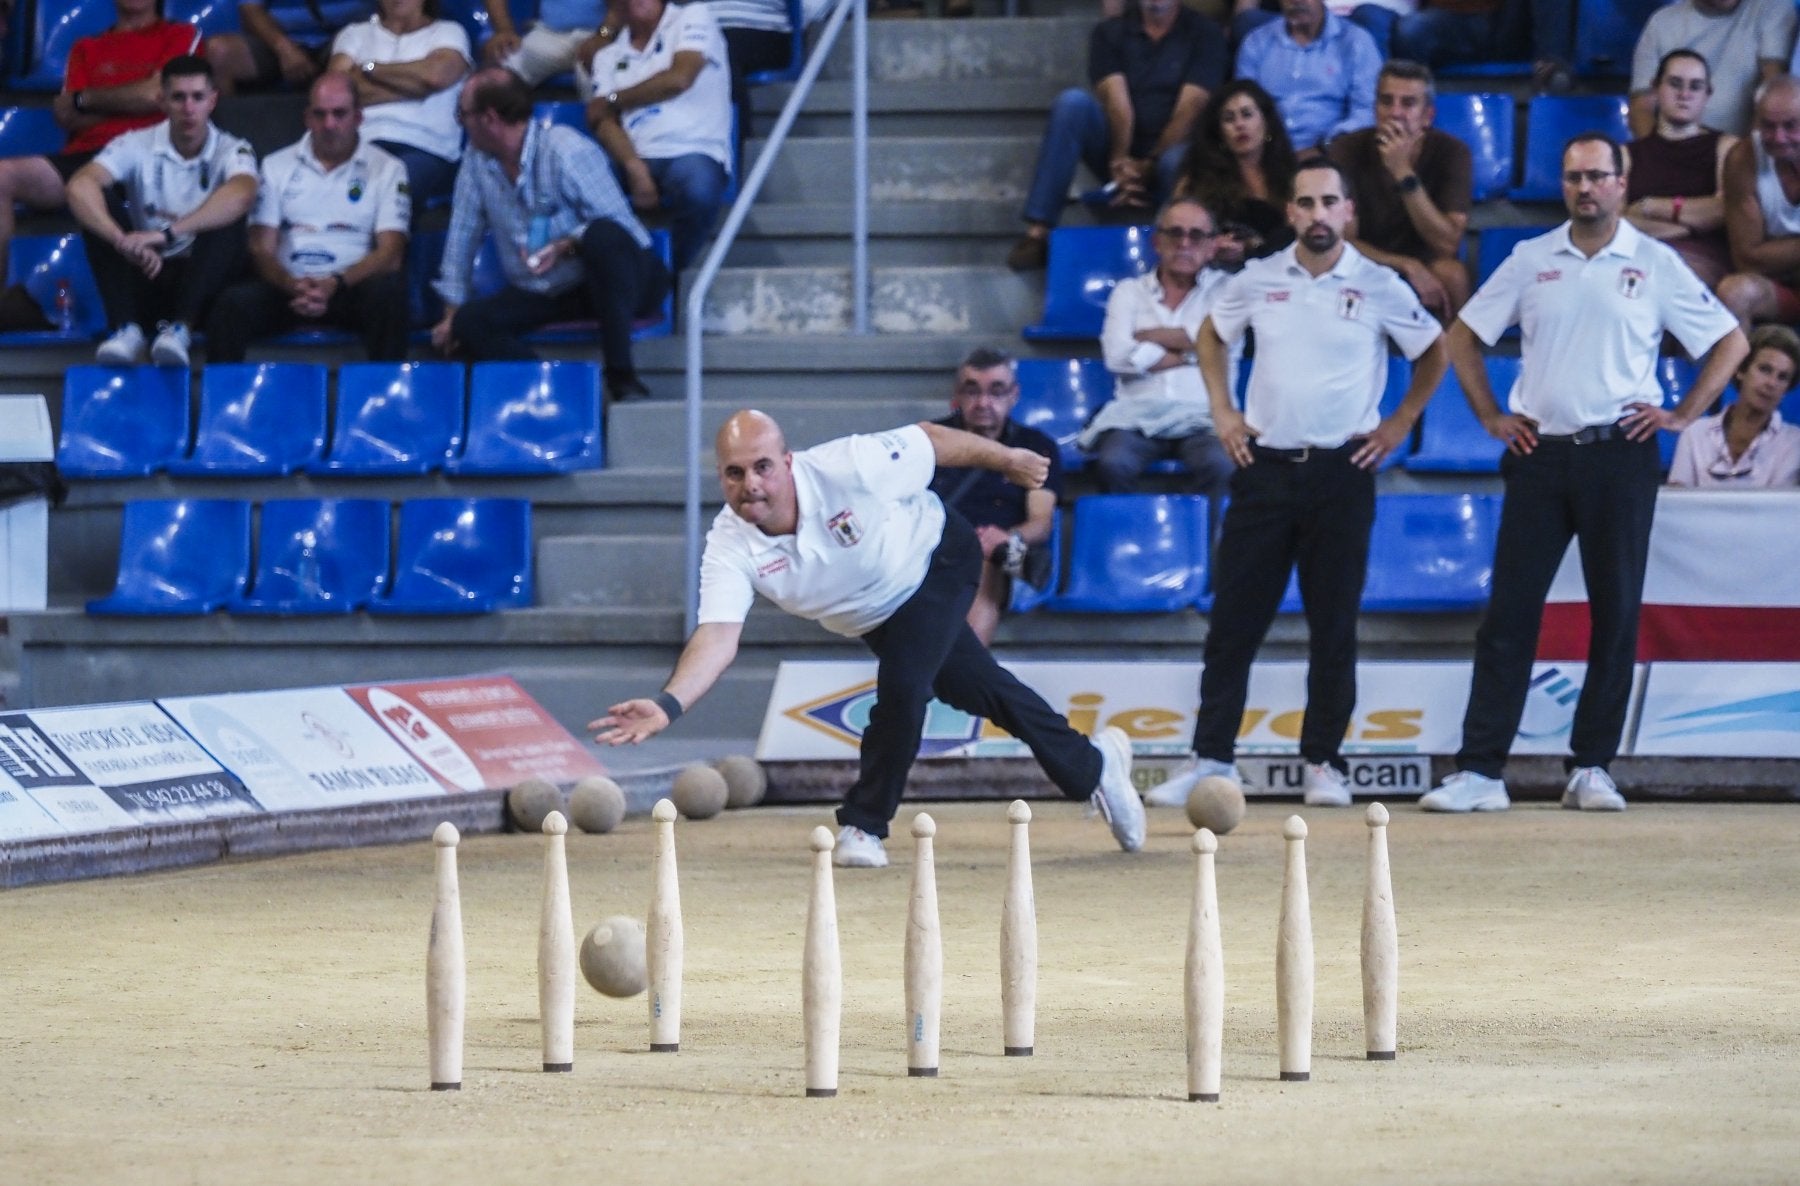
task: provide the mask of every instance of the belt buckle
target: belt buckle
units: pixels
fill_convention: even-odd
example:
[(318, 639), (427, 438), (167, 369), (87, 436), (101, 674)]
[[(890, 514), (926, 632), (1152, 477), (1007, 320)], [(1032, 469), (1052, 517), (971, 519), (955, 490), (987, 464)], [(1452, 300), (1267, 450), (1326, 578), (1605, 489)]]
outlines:
[(1297, 464), (1308, 462), (1312, 450), (1312, 446), (1303, 446), (1296, 451), (1297, 455), (1292, 457), (1292, 461)]

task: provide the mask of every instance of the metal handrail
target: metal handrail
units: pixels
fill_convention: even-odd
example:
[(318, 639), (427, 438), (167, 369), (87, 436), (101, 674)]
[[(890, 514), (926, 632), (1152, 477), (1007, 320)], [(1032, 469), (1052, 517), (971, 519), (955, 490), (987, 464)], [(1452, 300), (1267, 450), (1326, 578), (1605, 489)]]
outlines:
[(847, 17), (852, 22), (852, 144), (853, 160), (852, 293), (854, 333), (869, 333), (867, 63), (867, 6), (859, 0), (837, 0), (801, 74), (690, 287), (686, 302), (686, 476), (684, 518), (684, 608), (686, 633), (691, 633), (697, 624), (701, 546), (702, 331), (701, 318), (704, 301), (799, 112), (805, 102)]

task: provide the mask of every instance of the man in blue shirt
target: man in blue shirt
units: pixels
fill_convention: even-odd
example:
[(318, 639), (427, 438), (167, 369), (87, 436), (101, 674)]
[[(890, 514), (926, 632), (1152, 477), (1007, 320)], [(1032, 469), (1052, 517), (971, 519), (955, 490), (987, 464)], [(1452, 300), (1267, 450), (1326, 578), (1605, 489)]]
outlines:
[(1382, 57), (1373, 39), (1364, 29), (1326, 11), (1321, 0), (1282, 0), (1282, 19), (1265, 24), (1245, 37), (1238, 50), (1237, 77), (1256, 80), (1275, 98), (1296, 153), (1306, 155), (1319, 151), (1336, 135), (1374, 125), (1374, 98)]

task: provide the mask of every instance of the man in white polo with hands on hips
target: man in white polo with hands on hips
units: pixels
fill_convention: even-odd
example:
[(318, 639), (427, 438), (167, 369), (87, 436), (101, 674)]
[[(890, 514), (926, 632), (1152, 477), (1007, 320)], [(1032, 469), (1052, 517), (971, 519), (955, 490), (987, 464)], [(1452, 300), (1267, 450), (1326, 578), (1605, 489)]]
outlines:
[(1145, 810), (1130, 780), (1130, 742), (1118, 728), (1103, 729), (1091, 742), (994, 659), (965, 622), (985, 561), (973, 527), (928, 488), (938, 466), (993, 469), (1029, 490), (1045, 482), (1049, 461), (1038, 453), (928, 422), (874, 434), (844, 437), (796, 454), (789, 452), (779, 424), (761, 412), (746, 410), (732, 416), (718, 432), (714, 448), (726, 503), (706, 537), (698, 624), (661, 693), (616, 704), (588, 727), (602, 744), (636, 744), (667, 727), (711, 688), (735, 657), (742, 628), (756, 594), (839, 635), (861, 639), (877, 657), (876, 701), (861, 741), (860, 773), (839, 810), (835, 863), (847, 867), (885, 867), (884, 842), (920, 745), (927, 708), (933, 695), (952, 707), (991, 721), (1025, 744), (1065, 797), (1090, 800), (1125, 852), (1142, 847)]
[[(1504, 811), (1511, 803), (1501, 774), (1524, 710), (1545, 599), (1572, 537), (1578, 542), (1592, 620), (1588, 664), (1573, 721), (1564, 808), (1618, 812), (1627, 806), (1608, 770), (1617, 753), (1628, 709), (1650, 532), (1662, 472), (1656, 432), (1681, 430), (1716, 399), (1749, 349), (1737, 322), (1674, 251), (1621, 219), (1628, 182), (1621, 146), (1602, 133), (1583, 133), (1566, 144), (1561, 185), (1570, 220), (1544, 235), (1520, 243), (1462, 310), (1447, 335), (1449, 352), (1469, 404), (1489, 434), (1508, 445), (1501, 463), (1505, 492), (1489, 607), (1476, 637), (1473, 675), (1455, 772), (1419, 801), (1425, 811)], [(1706, 359), (1694, 385), (1675, 409), (1664, 409), (1654, 369), (1664, 333), (1671, 333), (1693, 357)], [(1496, 405), (1479, 344), (1492, 345), (1515, 322), (1522, 327), (1522, 366), (1506, 412)]]

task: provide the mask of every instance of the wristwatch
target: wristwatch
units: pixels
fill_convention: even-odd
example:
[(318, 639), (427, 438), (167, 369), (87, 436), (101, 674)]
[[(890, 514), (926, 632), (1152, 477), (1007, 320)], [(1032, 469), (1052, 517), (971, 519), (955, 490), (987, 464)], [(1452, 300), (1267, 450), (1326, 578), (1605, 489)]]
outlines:
[(176, 239), (175, 231), (173, 232), (172, 225), (166, 225), (162, 231), (163, 238), (166, 246), (174, 246)]
[(86, 113), (84, 90), (76, 90), (71, 93), (70, 101), (72, 109), (78, 113)]
[(365, 77), (371, 76), (376, 68), (377, 63), (371, 60), (363, 62), (360, 68), (362, 73)]
[(617, 109), (619, 97), (619, 91), (612, 91), (606, 94), (605, 98), (608, 105)]
[(1181, 361), (1184, 365), (1197, 365), (1198, 359), (1197, 352), (1193, 350), (1187, 350), (1182, 353), (1180, 357)]
[(1403, 194), (1410, 194), (1418, 190), (1422, 184), (1417, 174), (1410, 174), (1398, 182), (1398, 189)]

